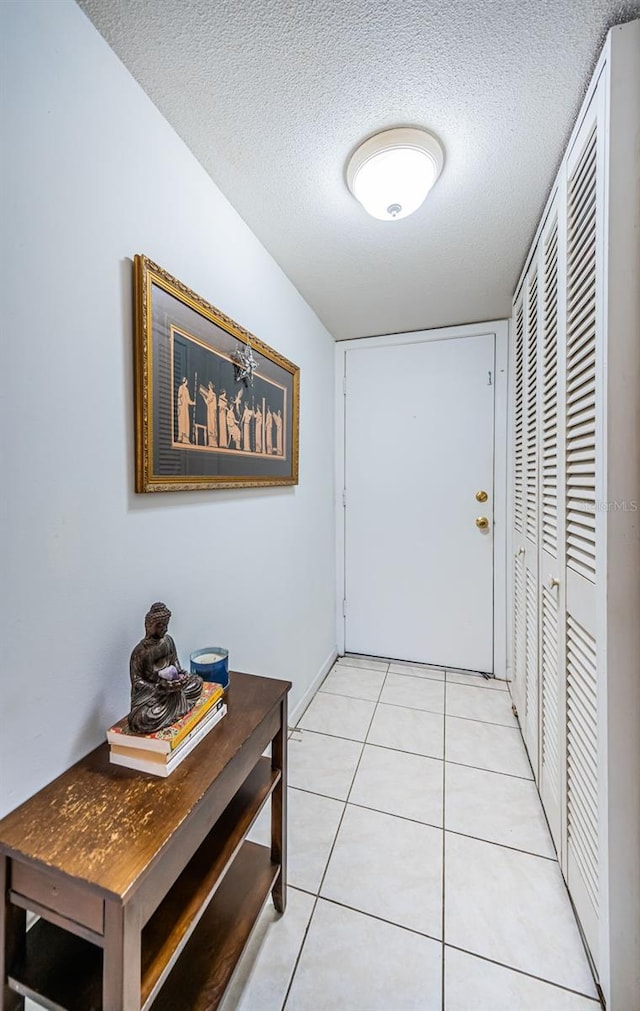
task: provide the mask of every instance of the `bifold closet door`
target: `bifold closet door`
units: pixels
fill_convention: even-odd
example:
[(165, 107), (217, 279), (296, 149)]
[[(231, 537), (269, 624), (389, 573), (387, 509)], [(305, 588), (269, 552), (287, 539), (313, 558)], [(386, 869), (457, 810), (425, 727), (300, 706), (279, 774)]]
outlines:
[(563, 851), (564, 742), (565, 709), (564, 700), (564, 622), (560, 620), (565, 604), (564, 573), (564, 548), (562, 511), (564, 481), (563, 434), (564, 400), (564, 355), (559, 352), (564, 345), (564, 276), (561, 267), (565, 245), (564, 214), (559, 228), (557, 197), (541, 236), (539, 254), (541, 309), (540, 319), (541, 333), (540, 461), (539, 474), (540, 483), (539, 622), (540, 722), (539, 730), (540, 792), (558, 855)]
[(599, 752), (601, 714), (597, 675), (598, 651), (596, 637), (596, 581), (606, 576), (599, 568), (601, 519), (598, 515), (598, 504), (603, 498), (602, 435), (601, 413), (602, 395), (602, 340), (597, 340), (602, 331), (603, 247), (603, 193), (602, 92), (598, 88), (567, 160), (566, 342), (565, 449), (566, 481), (564, 517), (566, 557), (565, 661), (566, 665), (566, 822), (567, 848), (565, 868), (567, 882), (592, 951), (597, 958), (600, 881), (600, 783)]
[(538, 269), (535, 260), (515, 312), (514, 357), (514, 541), (513, 675), (515, 699), (521, 726), (536, 779), (538, 775), (539, 704), (538, 570), (539, 480), (539, 312)]
[(512, 687), (513, 697), (521, 720), (526, 712), (526, 631), (527, 627), (526, 598), (526, 580), (525, 481), (526, 419), (527, 415), (525, 393), (526, 371), (526, 356), (524, 326), (524, 304), (521, 297), (514, 310), (514, 325), (512, 342), (513, 421), (514, 425), (513, 474), (513, 572)]
[(540, 367), (539, 342), (539, 273), (536, 259), (528, 275), (525, 290), (526, 401), (525, 498), (525, 588), (526, 610), (525, 663), (525, 713), (520, 718), (535, 778), (538, 782), (539, 756), (539, 608), (538, 604), (539, 584), (539, 513), (540, 499), (539, 466), (540, 461), (539, 446), (540, 415), (539, 408)]

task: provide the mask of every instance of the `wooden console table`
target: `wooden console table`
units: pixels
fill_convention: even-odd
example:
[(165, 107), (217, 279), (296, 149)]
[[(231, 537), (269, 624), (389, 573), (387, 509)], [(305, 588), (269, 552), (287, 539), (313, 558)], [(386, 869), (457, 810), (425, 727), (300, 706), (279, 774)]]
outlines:
[[(0, 940), (1, 1006), (6, 1011), (23, 1009), (25, 995), (45, 1007), (73, 1011), (129, 1011), (152, 1006), (159, 1011), (202, 1011), (217, 1008), (258, 916), (271, 892), (276, 909), (283, 913), (286, 901), (286, 778), (288, 682), (233, 672), (230, 677), (227, 715), (166, 780), (110, 764), (107, 744), (100, 746), (0, 822)], [(271, 800), (271, 848), (245, 840), (250, 827), (269, 796)], [(27, 933), (26, 909), (42, 917)], [(271, 758), (261, 757), (271, 744)]]

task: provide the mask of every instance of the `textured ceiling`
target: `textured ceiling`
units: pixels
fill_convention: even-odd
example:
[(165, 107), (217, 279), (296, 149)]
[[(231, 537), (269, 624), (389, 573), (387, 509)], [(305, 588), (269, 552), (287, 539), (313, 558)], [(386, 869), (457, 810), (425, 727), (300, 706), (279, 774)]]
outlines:
[[(78, 0), (82, 8), (337, 340), (508, 316), (511, 295), (588, 80), (609, 26), (640, 16), (640, 1), (584, 0), (230, 0)], [(383, 223), (368, 217), (345, 187), (345, 164), (353, 148), (369, 134), (398, 125), (424, 126), (439, 136), (447, 153), (443, 175), (421, 209), (412, 218)]]

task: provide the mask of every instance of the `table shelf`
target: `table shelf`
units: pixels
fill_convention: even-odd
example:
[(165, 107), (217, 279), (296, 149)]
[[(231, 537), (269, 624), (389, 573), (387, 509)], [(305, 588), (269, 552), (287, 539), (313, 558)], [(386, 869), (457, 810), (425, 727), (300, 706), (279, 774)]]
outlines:
[(223, 881), (227, 872), (234, 867), (234, 859), (256, 816), (280, 779), (280, 773), (272, 771), (269, 760), (263, 758), (259, 762), (142, 931), (142, 963), (141, 1004), (144, 1008), (155, 995), (197, 925), (200, 918)]

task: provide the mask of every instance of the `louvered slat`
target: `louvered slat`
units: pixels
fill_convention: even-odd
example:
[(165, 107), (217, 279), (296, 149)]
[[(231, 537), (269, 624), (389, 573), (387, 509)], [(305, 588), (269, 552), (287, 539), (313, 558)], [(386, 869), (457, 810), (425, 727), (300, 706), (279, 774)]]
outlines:
[(598, 703), (597, 692), (595, 640), (571, 615), (567, 615), (567, 815), (569, 845), (594, 908), (598, 910), (598, 838), (597, 709)]
[(514, 677), (517, 679), (525, 676), (525, 652), (524, 648), (526, 621), (523, 568), (524, 564), (522, 555), (518, 555), (515, 560), (514, 567), (514, 622), (513, 649)]
[(514, 521), (516, 530), (522, 533), (524, 518), (524, 427), (525, 423), (524, 386), (524, 322), (523, 307), (522, 302), (516, 312), (515, 345), (515, 412), (514, 465)]
[(542, 764), (547, 773), (546, 780), (556, 800), (559, 800), (558, 793), (558, 726), (558, 606), (555, 594), (543, 586), (542, 591), (542, 708), (541, 731)]
[(596, 133), (594, 128), (574, 172), (569, 180), (568, 201), (567, 302), (566, 461), (566, 533), (567, 565), (588, 580), (595, 583), (596, 563), (595, 536), (595, 473), (596, 455), (595, 432), (596, 406), (596, 372), (595, 351), (596, 329), (596, 273), (595, 254), (596, 232)]
[(537, 615), (536, 577), (528, 568), (526, 574), (526, 723), (528, 731), (532, 732), (537, 736), (538, 698), (538, 679), (537, 666), (538, 662)]
[(558, 422), (557, 362), (558, 342), (558, 229), (556, 220), (546, 242), (544, 254), (543, 382), (542, 429), (542, 499), (541, 532), (543, 549), (553, 557), (557, 557), (557, 512), (558, 448), (557, 426)]
[(538, 343), (538, 277), (536, 271), (529, 281), (527, 308), (527, 426), (526, 453), (526, 537), (533, 542), (537, 542), (537, 509), (538, 487), (537, 458), (537, 377)]

